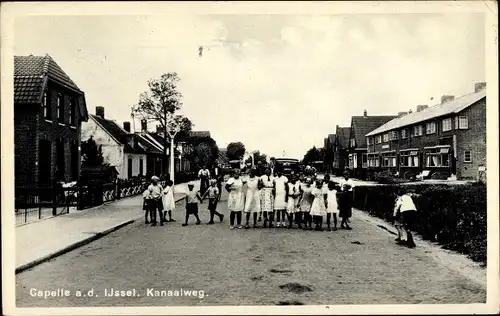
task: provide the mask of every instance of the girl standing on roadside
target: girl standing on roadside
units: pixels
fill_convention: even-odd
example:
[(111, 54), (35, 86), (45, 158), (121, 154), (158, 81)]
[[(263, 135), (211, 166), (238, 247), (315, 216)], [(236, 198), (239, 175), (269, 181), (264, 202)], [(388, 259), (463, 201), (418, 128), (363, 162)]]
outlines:
[[(264, 223), (263, 227), (265, 228), (267, 227), (267, 223), (271, 214), (273, 213), (274, 209), (273, 186), (274, 181), (271, 175), (271, 171), (270, 167), (265, 169), (265, 174), (260, 178), (261, 188), (260, 194), (261, 210), (264, 216)], [(269, 226), (272, 227), (272, 222)]]
[(297, 176), (293, 175), (290, 180), (291, 181), (287, 183), (286, 189), (287, 199), (288, 199), (287, 206), (287, 212), (289, 224), (288, 227), (290, 230), (293, 226), (293, 220), (294, 214), (298, 212), (298, 202), (300, 195), (300, 187), (296, 180)]
[(235, 220), (236, 218), (237, 228), (240, 229), (244, 227), (241, 225), (242, 217), (242, 212), (245, 206), (245, 195), (243, 189), (244, 183), (240, 177), (240, 170), (235, 168), (233, 175), (227, 182), (225, 188), (229, 192), (228, 203), (228, 208), (230, 211), (230, 229), (234, 229)]
[(331, 218), (333, 215), (334, 225), (333, 230), (336, 231), (337, 229), (337, 216), (339, 213), (337, 199), (337, 194), (336, 185), (334, 182), (330, 181), (327, 186), (328, 190), (327, 191), (327, 230), (331, 232)]
[[(175, 222), (175, 221), (172, 217), (172, 212), (175, 208), (175, 202), (173, 192), (173, 184), (172, 180), (168, 180), (166, 184), (166, 186), (163, 192), (163, 209), (164, 215), (163, 213), (163, 218), (165, 222)], [(167, 212), (169, 216), (169, 220), (167, 220)]]
[[(300, 209), (299, 216), (302, 217), (300, 222), (305, 225), (303, 227), (306, 230), (312, 230), (312, 218), (310, 214), (312, 204), (314, 197), (312, 194), (312, 179), (306, 177), (305, 184), (300, 186), (301, 195), (299, 201), (299, 207)], [(299, 228), (302, 228), (300, 225)]]
[(312, 194), (314, 198), (311, 208), (310, 215), (313, 216), (315, 225), (315, 230), (322, 231), (323, 216), (326, 215), (327, 196), (326, 192), (323, 187), (323, 179), (316, 179), (316, 187), (312, 189)]
[[(285, 221), (287, 202), (286, 187), (288, 180), (282, 173), (282, 169), (279, 167), (276, 168), (277, 172), (277, 177), (274, 178), (273, 186), (275, 198), (274, 203), (274, 209), (276, 213), (277, 218), (276, 225), (278, 228), (282, 226), (284, 227), (286, 226)], [(271, 225), (274, 217), (272, 214), (271, 221)]]
[(256, 170), (252, 169), (250, 172), (249, 178), (246, 184), (247, 188), (246, 193), (246, 198), (245, 207), (244, 211), (246, 216), (246, 222), (245, 229), (250, 228), (249, 222), (250, 220), (250, 216), (253, 216), (253, 228), (257, 228), (257, 217), (260, 212), (260, 199), (259, 184), (259, 180), (256, 176)]
[(341, 188), (341, 190), (337, 194), (339, 198), (338, 200), (339, 212), (339, 216), (341, 219), (341, 223), (340, 228), (351, 230), (352, 228), (348, 225), (348, 221), (352, 214), (352, 202), (353, 194), (351, 185), (348, 183), (344, 183)]

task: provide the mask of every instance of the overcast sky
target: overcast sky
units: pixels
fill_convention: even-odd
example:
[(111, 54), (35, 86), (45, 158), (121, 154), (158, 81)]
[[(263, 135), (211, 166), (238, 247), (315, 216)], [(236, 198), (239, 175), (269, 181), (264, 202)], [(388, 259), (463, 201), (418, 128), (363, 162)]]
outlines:
[[(389, 115), (425, 104), (431, 105), (444, 94), (461, 95), (473, 92), (474, 82), (485, 81), (485, 41), (483, 16), (479, 14), (419, 15), (352, 15), (323, 16), (260, 15), (150, 16), (65, 16), (21, 18), (16, 21), (14, 51), (16, 55), (37, 55), (50, 54), (85, 93), (89, 112), (95, 113), (95, 106), (104, 106), (107, 117), (119, 122), (130, 121), (130, 107), (138, 101), (139, 94), (147, 89), (147, 80), (168, 72), (177, 72), (181, 78), (180, 87), (183, 94), (184, 112), (195, 124), (194, 130), (209, 130), (220, 148), (233, 141), (242, 141), (250, 151), (258, 149), (272, 156), (281, 156), (284, 150), (286, 156), (302, 158), (306, 150), (314, 145), (321, 146), (327, 134), (334, 133), (336, 125), (349, 126), (351, 115), (361, 115), (366, 108), (369, 115)], [(197, 55), (200, 44), (205, 47), (202, 58)]]

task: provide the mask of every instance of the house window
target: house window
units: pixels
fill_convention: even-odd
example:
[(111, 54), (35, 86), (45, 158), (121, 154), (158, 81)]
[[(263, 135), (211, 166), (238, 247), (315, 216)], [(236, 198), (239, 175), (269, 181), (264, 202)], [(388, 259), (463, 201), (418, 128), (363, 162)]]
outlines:
[(133, 172), (132, 166), (133, 168), (133, 162), (132, 158), (128, 158), (127, 171), (127, 173), (128, 179), (132, 178), (133, 175), (132, 170)]
[(42, 103), (43, 109), (43, 114), (45, 119), (50, 120), (52, 119), (52, 110), (51, 106), (50, 99), (48, 96), (47, 92), (44, 92)]
[(377, 135), (375, 139), (377, 144), (380, 144), (382, 141), (382, 136), (381, 135)]
[(404, 151), (400, 153), (400, 162), (402, 167), (418, 167), (419, 163), (418, 151)]
[(398, 140), (398, 132), (396, 131), (392, 131), (390, 134), (390, 139), (393, 140)]
[(367, 145), (372, 145), (372, 138), (371, 137), (367, 137), (366, 139)]
[(143, 159), (141, 158), (139, 162), (139, 175), (142, 176), (143, 174)]
[(73, 181), (77, 181), (78, 179), (79, 159), (78, 161), (78, 145), (76, 141), (74, 139), (71, 144), (71, 171), (72, 179)]
[(426, 166), (429, 167), (449, 167), (449, 150), (446, 148), (442, 148), (440, 149), (433, 149), (429, 150), (426, 154)]
[(407, 129), (402, 129), (401, 132), (401, 139), (406, 139), (408, 136)]
[(375, 159), (375, 167), (380, 167), (380, 159), (381, 158), (377, 157)]
[(415, 126), (414, 129), (414, 136), (422, 136), (423, 134), (423, 129), (421, 125), (417, 125), (419, 126)]
[(362, 155), (362, 168), (367, 168), (367, 155), (368, 154), (364, 153)]
[(57, 171), (57, 180), (65, 181), (65, 150), (64, 141), (63, 139), (59, 139), (56, 143), (56, 149), (57, 159), (56, 163)]
[(442, 120), (442, 130), (443, 132), (450, 131), (452, 128), (452, 122), (451, 118), (446, 119)]
[(350, 142), (351, 147), (355, 147), (355, 139), (351, 139)]
[(59, 94), (57, 100), (57, 109), (58, 117), (57, 115), (58, 120), (60, 123), (64, 123), (64, 102), (63, 95), (61, 94)]
[(389, 140), (389, 134), (387, 133), (383, 135), (383, 142), (388, 142)]
[(71, 126), (75, 126), (76, 122), (76, 109), (74, 100), (71, 98), (69, 102), (70, 102), (69, 107), (69, 122)]
[(51, 141), (43, 139), (39, 139), (38, 160), (38, 174), (40, 185), (44, 187), (50, 185), (51, 181), (52, 159), (52, 145)]
[(464, 162), (472, 162), (471, 151), (465, 151), (464, 154)]
[(426, 124), (426, 134), (432, 134), (436, 133), (436, 126), (435, 122), (430, 122)]
[(468, 129), (468, 117), (466, 116), (460, 116), (459, 119), (459, 129)]
[(387, 154), (383, 156), (382, 166), (385, 167), (396, 167), (397, 165), (396, 157), (394, 153), (390, 153), (392, 154)]

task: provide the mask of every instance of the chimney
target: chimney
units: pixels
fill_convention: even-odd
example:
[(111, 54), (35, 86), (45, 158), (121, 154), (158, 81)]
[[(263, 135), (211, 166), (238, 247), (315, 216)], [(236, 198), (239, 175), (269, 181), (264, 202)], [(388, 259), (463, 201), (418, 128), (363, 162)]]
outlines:
[(130, 133), (131, 131), (131, 123), (129, 122), (124, 122), (123, 125), (124, 130)]
[(156, 128), (156, 133), (159, 134), (163, 133), (163, 128), (159, 125), (157, 125)]
[(485, 89), (486, 87), (486, 82), (477, 82), (479, 83), (475, 83), (475, 93), (479, 92), (480, 91)]
[(105, 118), (104, 113), (105, 113), (104, 111), (104, 107), (100, 106), (98, 106), (97, 105), (95, 114), (103, 119)]
[(413, 113), (411, 109), (408, 111), (408, 115), (409, 114)]
[(451, 101), (455, 98), (454, 97), (453, 95), (443, 95), (441, 98), (441, 104)]
[(363, 113), (364, 117), (367, 117), (367, 110), (365, 109)]
[(147, 132), (147, 120), (143, 120), (145, 119), (141, 120), (141, 131), (143, 132)]
[(408, 114), (408, 112), (398, 112), (398, 117), (401, 117)]
[(419, 112), (423, 110), (428, 108), (428, 105), (417, 105), (417, 112)]

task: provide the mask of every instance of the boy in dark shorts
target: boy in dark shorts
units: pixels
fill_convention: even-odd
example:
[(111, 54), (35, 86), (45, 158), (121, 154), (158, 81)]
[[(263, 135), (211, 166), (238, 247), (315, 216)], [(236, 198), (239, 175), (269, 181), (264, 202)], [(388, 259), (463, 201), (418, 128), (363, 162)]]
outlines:
[(202, 200), (208, 197), (209, 201), (208, 210), (209, 208), (210, 214), (210, 220), (207, 224), (209, 225), (214, 224), (214, 216), (217, 215), (222, 223), (224, 216), (224, 215), (218, 212), (217, 211), (217, 204), (219, 200), (220, 196), (220, 192), (217, 186), (217, 180), (211, 178), (210, 182), (210, 186), (207, 190), (202, 198)]
[(198, 201), (202, 204), (202, 199), (198, 191), (194, 189), (194, 183), (189, 181), (188, 186), (188, 190), (186, 193), (186, 198), (185, 196), (186, 204), (186, 210), (185, 223), (182, 224), (182, 226), (188, 226), (188, 222), (189, 218), (190, 215), (194, 215), (197, 220), (196, 225), (200, 225), (202, 223), (201, 222), (198, 215)]
[[(415, 229), (414, 226), (416, 218), (415, 219), (417, 210), (410, 193), (405, 192), (407, 191), (403, 187), (399, 189), (398, 194), (396, 201), (393, 215), (395, 220), (395, 225), (398, 231), (398, 237), (396, 240), (398, 243), (407, 245), (410, 248), (416, 248), (413, 238), (411, 231)], [(407, 236), (406, 240), (402, 240), (403, 232), (403, 227)]]

